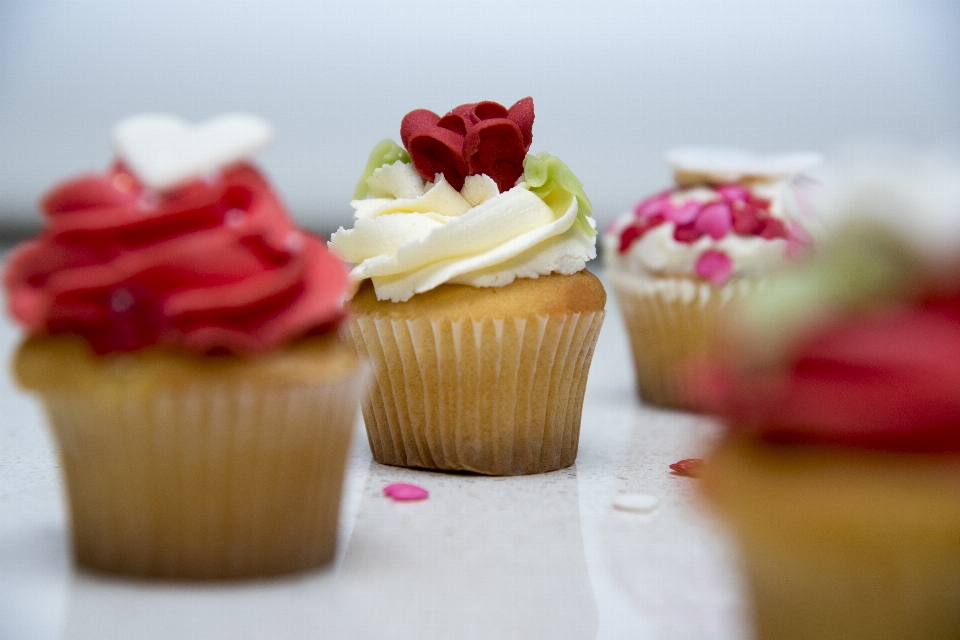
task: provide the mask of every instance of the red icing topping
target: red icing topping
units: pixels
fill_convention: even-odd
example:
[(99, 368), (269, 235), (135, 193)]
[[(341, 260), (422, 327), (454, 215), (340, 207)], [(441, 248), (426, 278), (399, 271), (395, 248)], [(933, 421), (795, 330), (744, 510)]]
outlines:
[(456, 189), (462, 189), (466, 175), (486, 174), (493, 179), (501, 192), (511, 189), (523, 172), (523, 160), (531, 144), (534, 109), (532, 98), (528, 97), (520, 100), (508, 109), (496, 102), (488, 101), (460, 105), (441, 117), (427, 109), (418, 109), (407, 114), (401, 122), (401, 140), (410, 155), (416, 169), (424, 179), (432, 181), (439, 172)]
[(730, 365), (702, 372), (695, 387), (701, 406), (724, 416), (734, 430), (772, 442), (840, 446), (907, 452), (941, 452), (960, 453), (960, 293), (930, 301), (915, 308), (888, 309), (882, 313), (842, 318), (818, 329), (797, 345), (786, 366), (774, 371), (741, 371)]
[(79, 334), (98, 352), (130, 351), (156, 344), (174, 344), (192, 351), (254, 353), (268, 350), (297, 337), (330, 330), (340, 322), (347, 281), (346, 271), (319, 239), (298, 230), (258, 170), (243, 163), (208, 181), (195, 181), (162, 196), (146, 191), (119, 163), (106, 173), (80, 177), (56, 187), (41, 202), (47, 225), (38, 238), (19, 245), (9, 260), (4, 277), (11, 314), (33, 334)]

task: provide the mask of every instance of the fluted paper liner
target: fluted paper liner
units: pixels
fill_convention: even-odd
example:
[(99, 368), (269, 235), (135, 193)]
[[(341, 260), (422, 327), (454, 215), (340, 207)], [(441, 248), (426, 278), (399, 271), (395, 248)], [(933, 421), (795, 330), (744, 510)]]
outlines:
[(935, 640), (960, 637), (960, 469), (955, 455), (910, 454), (806, 447), (771, 447), (727, 440), (707, 461), (701, 486), (736, 534), (752, 599), (756, 636), (761, 640), (844, 639)]
[(173, 386), (117, 385), (110, 392), (91, 395), (59, 389), (40, 390), (59, 446), (70, 506), (74, 555), (79, 564), (102, 571), (154, 577), (204, 579), (261, 576), (305, 569), (330, 561), (335, 549), (341, 488), (353, 421), (368, 374), (359, 366), (351, 375), (318, 383), (264, 385), (262, 381), (203, 382)]
[(722, 358), (724, 353), (723, 335), (728, 322), (745, 297), (757, 288), (761, 281), (746, 278), (734, 280), (719, 286), (692, 278), (645, 278), (632, 274), (622, 274), (608, 271), (609, 281), (614, 291), (628, 332), (634, 360), (638, 393), (645, 402), (671, 408), (690, 409), (683, 373), (686, 365), (700, 358)]
[(604, 315), (604, 311), (549, 315), (471, 319), (393, 319), (383, 316), (358, 316), (350, 323), (349, 333), (359, 352), (372, 363), (375, 376), (373, 390), (361, 404), (370, 445), (377, 462), (398, 466), (467, 471), (493, 475), (513, 475), (545, 472), (572, 465), (577, 453), (581, 411), (589, 367)]

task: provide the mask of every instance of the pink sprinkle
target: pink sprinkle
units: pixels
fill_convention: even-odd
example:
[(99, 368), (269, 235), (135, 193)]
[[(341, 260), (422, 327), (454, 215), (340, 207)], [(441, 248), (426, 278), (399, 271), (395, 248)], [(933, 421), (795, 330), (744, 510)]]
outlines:
[(787, 234), (786, 227), (783, 222), (775, 218), (769, 218), (764, 221), (763, 226), (759, 234), (762, 237), (766, 239), (786, 238)]
[(726, 282), (729, 278), (732, 272), (732, 260), (723, 252), (711, 249), (704, 252), (698, 259), (695, 266), (696, 273), (700, 276), (708, 279), (715, 285), (720, 285)]
[(635, 240), (639, 238), (642, 234), (641, 228), (635, 225), (631, 225), (623, 230), (621, 235), (619, 247), (619, 252), (623, 253), (627, 251)]
[(680, 225), (694, 221), (697, 217), (698, 212), (701, 210), (702, 204), (696, 201), (690, 201), (675, 207), (671, 206), (666, 210), (665, 215), (666, 219)]
[(676, 241), (691, 244), (697, 241), (703, 234), (703, 232), (697, 229), (695, 223), (689, 223), (685, 225), (676, 225), (673, 236)]
[(696, 220), (696, 228), (700, 231), (709, 235), (715, 239), (719, 239), (723, 237), (728, 233), (732, 226), (733, 220), (730, 207), (727, 203), (722, 202), (711, 204), (705, 207)]
[(760, 209), (751, 205), (744, 205), (737, 203), (733, 208), (733, 224), (734, 230), (737, 234), (746, 236), (753, 235), (761, 229), (763, 225), (759, 214), (764, 212)]
[(665, 191), (640, 202), (634, 208), (634, 213), (637, 217), (644, 218), (651, 217), (657, 215), (664, 214), (669, 207), (669, 191)]
[(383, 492), (386, 495), (397, 501), (413, 501), (426, 499), (430, 493), (425, 489), (415, 485), (404, 483), (394, 483), (384, 487)]

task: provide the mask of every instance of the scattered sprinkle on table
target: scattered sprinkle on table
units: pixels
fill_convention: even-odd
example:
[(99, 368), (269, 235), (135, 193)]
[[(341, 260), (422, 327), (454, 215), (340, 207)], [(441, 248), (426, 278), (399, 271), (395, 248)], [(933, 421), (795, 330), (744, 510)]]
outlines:
[(703, 459), (684, 459), (668, 466), (678, 475), (690, 477), (699, 477), (701, 471), (704, 463)]
[(620, 493), (614, 498), (613, 503), (614, 508), (618, 510), (639, 513), (648, 513), (654, 510), (658, 504), (658, 500), (655, 496), (636, 493)]
[(416, 485), (404, 483), (395, 483), (385, 486), (383, 490), (384, 494), (396, 501), (412, 501), (427, 499), (430, 493), (425, 489)]

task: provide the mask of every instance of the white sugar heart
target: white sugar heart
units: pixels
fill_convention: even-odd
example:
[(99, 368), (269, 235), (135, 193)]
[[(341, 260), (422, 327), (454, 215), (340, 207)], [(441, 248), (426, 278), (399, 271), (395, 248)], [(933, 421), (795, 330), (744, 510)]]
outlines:
[(142, 114), (125, 119), (114, 127), (112, 137), (115, 152), (145, 186), (161, 191), (168, 190), (181, 184), (242, 160), (268, 145), (272, 139), (273, 132), (270, 124), (261, 118), (250, 114), (235, 113), (222, 115), (198, 124), (193, 125), (175, 116), (164, 114)]
[(735, 149), (709, 148), (680, 148), (669, 151), (666, 156), (666, 161), (675, 171), (702, 174), (720, 179), (734, 181), (746, 176), (779, 178), (792, 176), (814, 168), (821, 163), (822, 158), (818, 153), (804, 152), (777, 154), (761, 154)]

